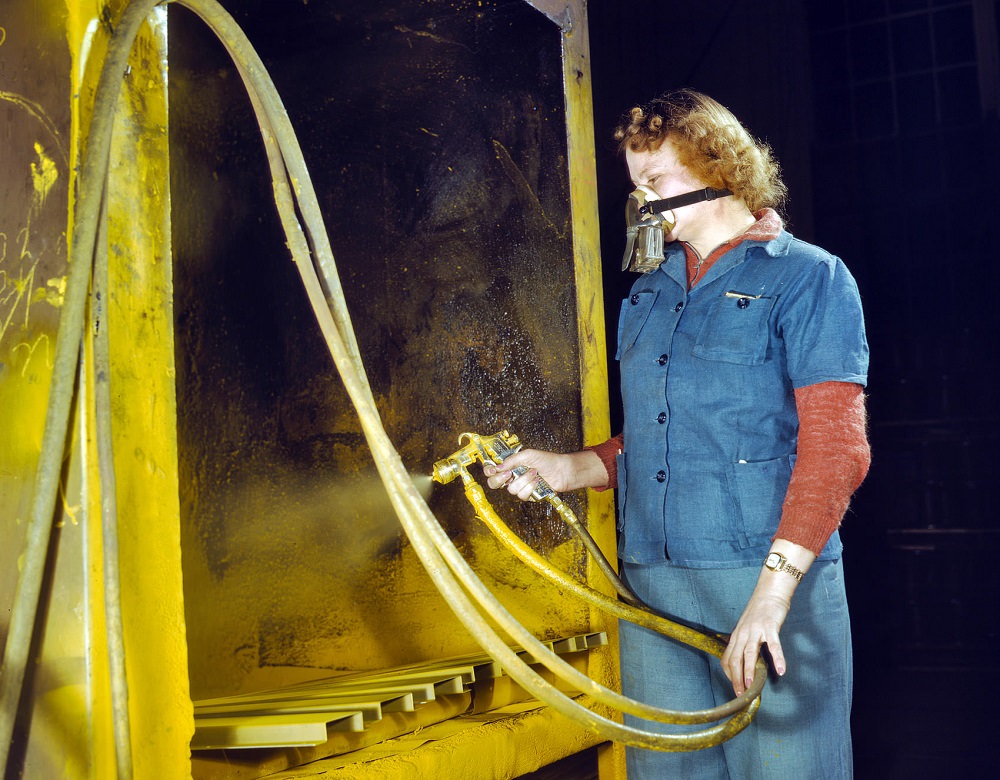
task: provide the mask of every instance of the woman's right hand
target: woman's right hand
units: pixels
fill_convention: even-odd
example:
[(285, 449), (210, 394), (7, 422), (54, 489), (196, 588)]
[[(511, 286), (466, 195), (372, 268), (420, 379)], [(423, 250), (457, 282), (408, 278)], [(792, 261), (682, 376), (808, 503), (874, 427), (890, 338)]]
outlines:
[[(587, 450), (571, 453), (558, 453), (529, 449), (523, 449), (507, 458), (500, 467), (489, 464), (483, 465), (489, 487), (493, 489), (504, 487), (512, 494), (523, 500), (529, 500), (540, 477), (557, 493), (589, 487), (602, 487), (608, 483), (608, 474), (601, 460), (594, 452)], [(528, 471), (518, 476), (512, 473), (516, 467), (524, 467)]]

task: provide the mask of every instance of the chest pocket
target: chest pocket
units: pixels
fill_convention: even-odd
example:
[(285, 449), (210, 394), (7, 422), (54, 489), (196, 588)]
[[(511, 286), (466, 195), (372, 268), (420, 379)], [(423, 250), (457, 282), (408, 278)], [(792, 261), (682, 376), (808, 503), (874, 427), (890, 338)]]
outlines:
[(620, 311), (618, 327), (618, 342), (616, 359), (620, 360), (623, 354), (634, 345), (637, 338), (648, 319), (653, 306), (659, 294), (657, 290), (634, 292), (622, 302)]
[(716, 299), (697, 336), (691, 353), (698, 358), (742, 365), (761, 365), (766, 361), (771, 337), (770, 319), (777, 297), (766, 297), (743, 294), (735, 290), (730, 290)]

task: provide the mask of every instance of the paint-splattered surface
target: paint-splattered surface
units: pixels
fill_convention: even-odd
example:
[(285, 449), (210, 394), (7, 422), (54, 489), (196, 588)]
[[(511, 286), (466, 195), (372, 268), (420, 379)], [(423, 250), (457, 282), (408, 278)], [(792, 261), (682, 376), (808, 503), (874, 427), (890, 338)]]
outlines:
[[(428, 474), (435, 460), (457, 450), (459, 433), (511, 429), (529, 446), (566, 450), (580, 446), (580, 390), (559, 27), (522, 2), (440, 2), (406, 5), (385, 2), (308, 4), (243, 3), (235, 13), (270, 70), (297, 132), (319, 196), (364, 359), (386, 428), (413, 474)], [(258, 130), (236, 74), (197, 22), (179, 12), (171, 17), (171, 132), (180, 460), (186, 603), (193, 696), (231, 692), (257, 666), (318, 666), (337, 669), (377, 668), (466, 652), (475, 646), (418, 564), (380, 488), (359, 424), (312, 319), (274, 214)], [(586, 629), (586, 608), (566, 601), (509, 559), (476, 523), (458, 485), (435, 486), (428, 503), (472, 564), (515, 614), (540, 636)], [(556, 516), (541, 506), (519, 504), (501, 493), (494, 496), (499, 512), (535, 547), (578, 573), (584, 564), (580, 550)]]
[(4, 597), (3, 614), (8, 615), (17, 581), (31, 484), (40, 449), (56, 331), (66, 274), (69, 106), (69, 53), (63, 39), (65, 32), (45, 24), (47, 14), (34, 15), (26, 6), (6, 8), (0, 22), (0, 170), (0, 341), (0, 533), (5, 541), (0, 557), (0, 593)]

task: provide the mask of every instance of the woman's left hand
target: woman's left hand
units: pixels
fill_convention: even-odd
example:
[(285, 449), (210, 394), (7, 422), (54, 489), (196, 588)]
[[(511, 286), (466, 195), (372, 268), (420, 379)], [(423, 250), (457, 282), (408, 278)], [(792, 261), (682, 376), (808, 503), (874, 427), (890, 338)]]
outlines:
[(740, 695), (752, 684), (755, 674), (755, 667), (762, 645), (767, 645), (775, 671), (780, 676), (786, 672), (786, 663), (779, 637), (779, 633), (790, 608), (791, 592), (787, 596), (776, 593), (762, 593), (759, 585), (750, 599), (731, 635), (729, 643), (721, 658), (723, 669), (732, 684), (736, 695)]
[(787, 666), (779, 634), (790, 609), (792, 598), (800, 579), (790, 573), (796, 571), (805, 574), (815, 558), (815, 552), (785, 539), (775, 538), (770, 551), (784, 556), (788, 565), (785, 571), (777, 571), (763, 567), (753, 592), (740, 618), (732, 632), (728, 645), (721, 658), (723, 670), (732, 684), (736, 694), (740, 695), (754, 682), (755, 668), (762, 646), (766, 645), (775, 671), (779, 676), (786, 674)]

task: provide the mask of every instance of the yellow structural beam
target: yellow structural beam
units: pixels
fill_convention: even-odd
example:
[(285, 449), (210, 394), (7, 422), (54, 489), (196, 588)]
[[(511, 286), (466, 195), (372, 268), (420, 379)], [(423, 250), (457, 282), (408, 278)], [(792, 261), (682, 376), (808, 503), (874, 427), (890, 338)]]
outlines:
[[(194, 726), (189, 693), (180, 550), (173, 345), (167, 109), (167, 10), (162, 6), (149, 16), (133, 48), (118, 100), (111, 146), (107, 209), (108, 290), (103, 323), (92, 308), (87, 333), (107, 327), (110, 346), (111, 425), (117, 488), (120, 589), (132, 770), (135, 777), (184, 777), (190, 775), (189, 742)], [(103, 576), (107, 568), (99, 532), (101, 487), (95, 466), (96, 450), (90, 418), (85, 414), (80, 417), (87, 425), (83, 459), (89, 535), (87, 586), (91, 636), (98, 655), (89, 661), (102, 684), (93, 686), (90, 695), (95, 737), (91, 777), (110, 776), (115, 759), (109, 741), (113, 728), (106, 655)], [(110, 34), (106, 19), (119, 17), (125, 1), (102, 7), (96, 3), (68, 3), (67, 36), (74, 59), (73, 148), (77, 154), (87, 143), (93, 99)], [(83, 372), (88, 390), (93, 387), (93, 352), (83, 352)], [(87, 392), (86, 407), (93, 409), (92, 392)]]
[[(586, 444), (600, 443), (610, 436), (610, 420), (603, 281), (601, 258), (589, 30), (585, 0), (533, 0), (533, 4), (552, 18), (563, 20), (563, 77), (566, 102), (567, 143), (572, 222), (583, 436)], [(613, 492), (587, 491), (588, 530), (609, 561), (617, 561), (617, 548)], [(617, 690), (619, 677), (617, 658), (617, 623), (598, 609), (590, 609), (591, 629), (607, 632), (613, 651), (590, 656), (588, 674), (603, 684)], [(603, 780), (625, 778), (624, 748), (611, 743), (600, 750), (600, 775)], [(592, 558), (588, 560), (588, 581), (612, 594), (611, 587)]]
[[(106, 242), (109, 262), (108, 293), (101, 309), (90, 310), (86, 333), (107, 329), (110, 347), (113, 451), (116, 471), (121, 608), (132, 771), (135, 777), (178, 778), (191, 776), (190, 741), (194, 731), (182, 582), (172, 299), (167, 78), (167, 5), (152, 12), (133, 49), (119, 95), (112, 142)], [(30, 240), (34, 209), (58, 196), (65, 200), (66, 228), (45, 239), (63, 252), (74, 227), (76, 175), (87, 142), (95, 92), (110, 35), (127, 0), (13, 0), (10, 6), (35, 25), (54, 31), (70, 71), (61, 120), (51, 120), (31, 92), (0, 94), (40, 128), (21, 228), (0, 224), (0, 411), (4, 416), (0, 444), (0, 527), (20, 533), (41, 437), (59, 298), (66, 267), (44, 274), (22, 250), (15, 269), (13, 247), (41, 252)], [(103, 778), (116, 776), (115, 735), (105, 604), (106, 553), (101, 530), (102, 481), (98, 472), (94, 416), (95, 356), (89, 342), (81, 352), (80, 382), (50, 558), (53, 566), (45, 594), (44, 631), (28, 680), (26, 713), (15, 735), (17, 755), (27, 777)], [(569, 170), (578, 319), (581, 405), (585, 440), (595, 443), (608, 435), (608, 399), (585, 0), (536, 0), (530, 3), (562, 26)], [(524, 705), (514, 711), (458, 719), (435, 727), (435, 745), (399, 742), (410, 757), (379, 756), (379, 777), (489, 777), (520, 774), (595, 744), (596, 737), (547, 709)], [(588, 496), (588, 526), (607, 556), (614, 559), (614, 512), (610, 493)], [(588, 674), (613, 687), (617, 674), (613, 651), (590, 653)], [(590, 629), (616, 637), (615, 622), (594, 611)], [(10, 51), (15, 33), (0, 19), (0, 55)], [(16, 548), (0, 554), (5, 571), (13, 572), (20, 564)], [(0, 595), (7, 601), (13, 576), (0, 575)], [(602, 762), (602, 777), (618, 776), (614, 760)]]
[(189, 691), (180, 541), (171, 259), (168, 126), (167, 107), (167, 6), (158, 7), (149, 17), (132, 50), (129, 67), (118, 102), (111, 152), (108, 204), (109, 293), (107, 307), (111, 354), (112, 422), (117, 481), (122, 608), (134, 771), (136, 777), (185, 777), (190, 771), (188, 744), (193, 731), (193, 714)]

